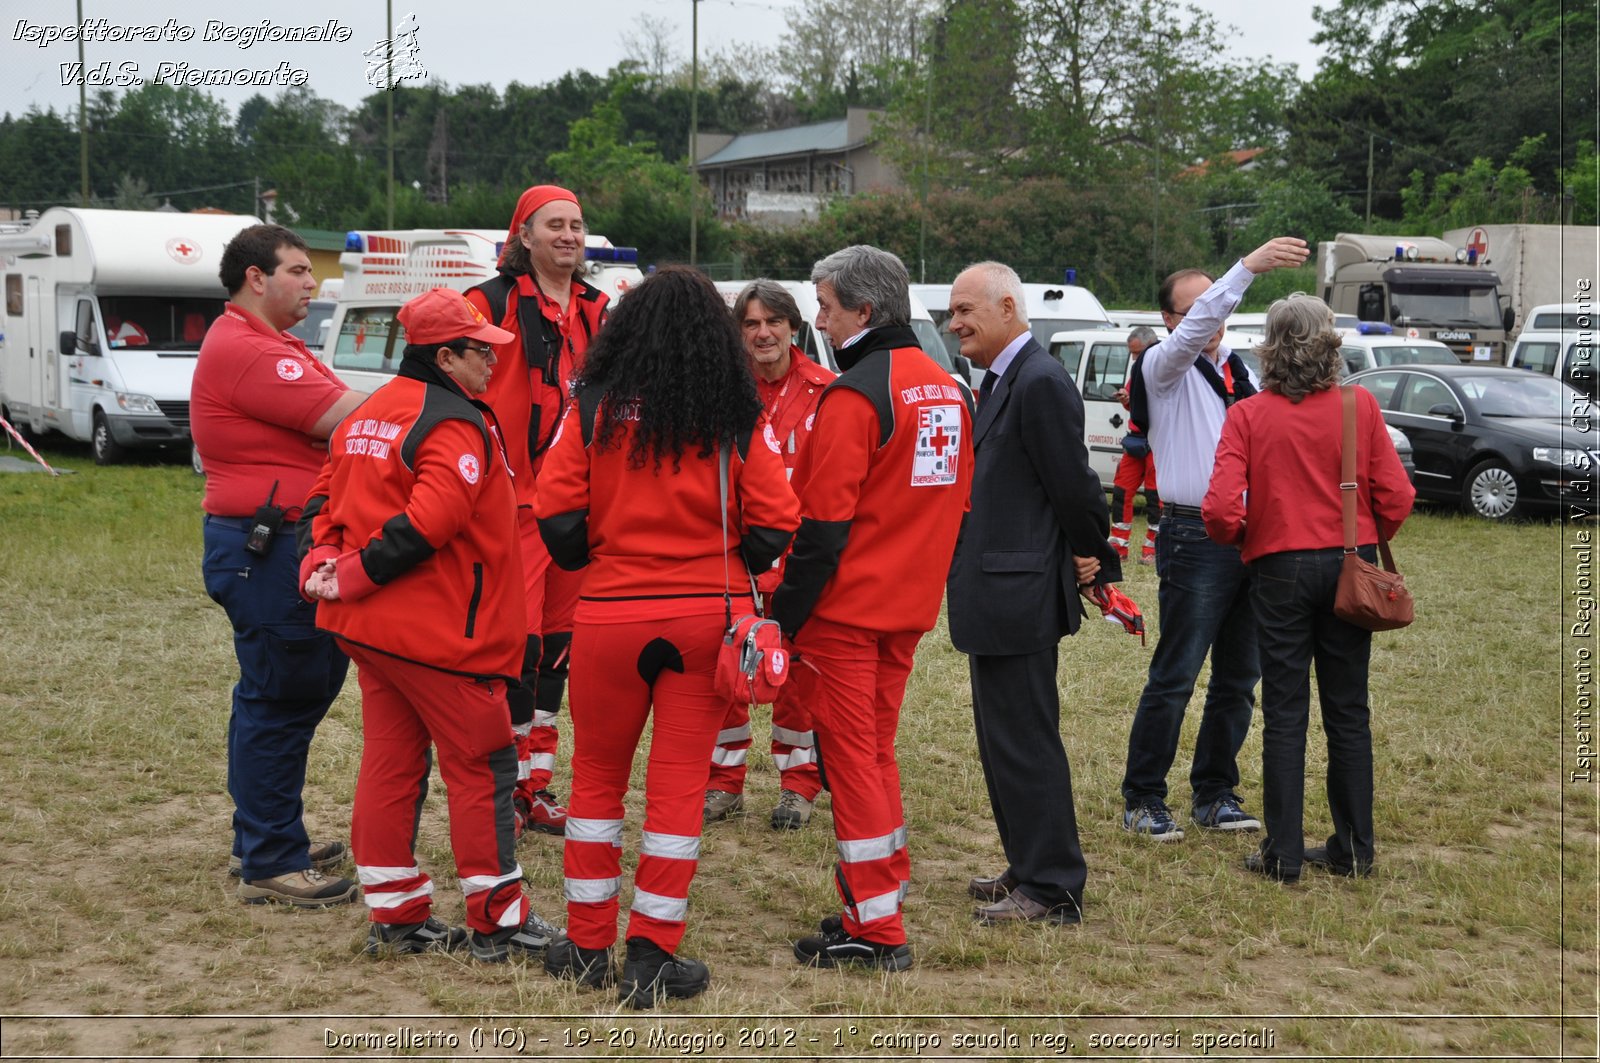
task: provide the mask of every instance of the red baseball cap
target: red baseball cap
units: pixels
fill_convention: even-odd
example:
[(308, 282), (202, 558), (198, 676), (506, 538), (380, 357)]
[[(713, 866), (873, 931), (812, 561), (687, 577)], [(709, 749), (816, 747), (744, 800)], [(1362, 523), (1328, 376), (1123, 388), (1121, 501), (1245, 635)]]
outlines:
[(494, 325), (457, 290), (446, 288), (434, 288), (412, 299), (401, 308), (397, 316), (406, 333), (407, 343), (416, 345), (441, 344), (465, 338), (475, 339), (497, 344), (513, 341), (515, 334)]

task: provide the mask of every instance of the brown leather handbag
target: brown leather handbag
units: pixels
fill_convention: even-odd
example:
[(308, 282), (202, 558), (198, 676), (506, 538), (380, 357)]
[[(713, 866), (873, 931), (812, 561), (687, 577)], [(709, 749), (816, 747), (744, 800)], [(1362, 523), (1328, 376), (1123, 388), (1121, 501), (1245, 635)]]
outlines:
[(1383, 567), (1374, 566), (1357, 555), (1357, 495), (1356, 396), (1352, 386), (1341, 387), (1343, 407), (1342, 477), (1341, 488), (1343, 512), (1344, 554), (1333, 610), (1335, 615), (1349, 623), (1373, 631), (1393, 630), (1412, 624), (1414, 617), (1414, 602), (1403, 576), (1398, 572), (1375, 511), (1374, 520), (1378, 530), (1378, 547)]

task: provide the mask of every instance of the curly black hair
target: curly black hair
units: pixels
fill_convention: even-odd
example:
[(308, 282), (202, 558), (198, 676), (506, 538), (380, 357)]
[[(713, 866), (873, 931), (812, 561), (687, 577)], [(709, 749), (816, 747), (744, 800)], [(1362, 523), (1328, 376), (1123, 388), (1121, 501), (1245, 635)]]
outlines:
[(753, 428), (762, 409), (740, 335), (725, 301), (705, 275), (690, 267), (665, 267), (623, 297), (588, 352), (586, 365), (576, 385), (579, 392), (595, 388), (602, 397), (596, 440), (601, 447), (618, 444), (631, 427), (630, 467), (639, 468), (652, 459), (657, 470), (669, 455), (676, 470), (687, 448), (697, 445), (699, 457), (710, 458), (721, 443), (730, 444)]

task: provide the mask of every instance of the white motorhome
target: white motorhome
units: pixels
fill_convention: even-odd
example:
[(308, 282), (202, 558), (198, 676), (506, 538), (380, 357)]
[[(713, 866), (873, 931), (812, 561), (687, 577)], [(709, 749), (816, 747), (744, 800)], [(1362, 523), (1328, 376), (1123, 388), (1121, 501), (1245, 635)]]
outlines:
[[(504, 230), (448, 229), (422, 230), (354, 231), (348, 233), (345, 252), (340, 256), (343, 277), (324, 347), (317, 354), (353, 389), (370, 392), (388, 382), (397, 370), (406, 342), (396, 313), (408, 300), (434, 287), (448, 287), (463, 291), (494, 278), (506, 234)], [(616, 300), (643, 280), (635, 248), (615, 247), (604, 236), (586, 236), (585, 279)]]
[(189, 446), (189, 392), (201, 340), (227, 300), (218, 272), (222, 251), (235, 234), (258, 221), (249, 216), (59, 208), (46, 209), (35, 221), (0, 225), (0, 267), (5, 295), (0, 321), (0, 413), (21, 431), (54, 431), (90, 444), (97, 464), (115, 463), (130, 448), (166, 445)]

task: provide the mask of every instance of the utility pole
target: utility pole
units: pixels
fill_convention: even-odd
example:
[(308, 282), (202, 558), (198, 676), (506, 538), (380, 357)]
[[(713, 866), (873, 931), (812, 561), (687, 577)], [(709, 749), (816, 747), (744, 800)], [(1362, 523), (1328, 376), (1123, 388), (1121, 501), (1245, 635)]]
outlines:
[(691, 83), (691, 108), (689, 140), (691, 186), (689, 190), (690, 232), (689, 265), (697, 265), (698, 189), (698, 154), (697, 147), (699, 76), (698, 55), (698, 5), (701, 0), (692, 0), (692, 60)]
[(386, 39), (385, 43), (387, 75), (386, 107), (387, 113), (387, 163), (388, 167), (387, 182), (387, 228), (392, 230), (395, 226), (394, 125), (393, 100), (394, 85), (393, 64), (393, 39), (392, 0), (386, 0)]
[(80, 131), (80, 206), (88, 208), (90, 200), (90, 191), (88, 155), (88, 136), (86, 102), (87, 68), (85, 64), (85, 55), (82, 29), (83, 23), (83, 7), (82, 0), (77, 0), (76, 8), (79, 31), (78, 36), (80, 107), (79, 117)]
[(1374, 153), (1375, 135), (1369, 132), (1369, 149), (1366, 175), (1367, 179), (1366, 200), (1366, 227), (1370, 229), (1372, 214), (1372, 203), (1374, 168)]
[(925, 67), (925, 101), (922, 143), (923, 149), (919, 236), (919, 283), (926, 283), (926, 247), (929, 180), (929, 157), (931, 133), (931, 111), (932, 61), (931, 49), (925, 46), (923, 50)]

